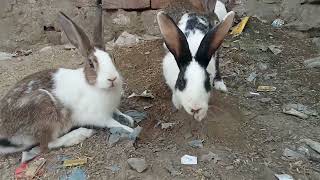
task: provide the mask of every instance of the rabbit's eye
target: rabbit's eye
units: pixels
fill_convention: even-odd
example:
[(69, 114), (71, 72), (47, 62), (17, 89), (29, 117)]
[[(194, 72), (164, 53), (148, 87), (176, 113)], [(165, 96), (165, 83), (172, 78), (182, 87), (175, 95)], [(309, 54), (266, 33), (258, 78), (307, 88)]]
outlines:
[(91, 61), (89, 61), (90, 68), (94, 68), (93, 62)]

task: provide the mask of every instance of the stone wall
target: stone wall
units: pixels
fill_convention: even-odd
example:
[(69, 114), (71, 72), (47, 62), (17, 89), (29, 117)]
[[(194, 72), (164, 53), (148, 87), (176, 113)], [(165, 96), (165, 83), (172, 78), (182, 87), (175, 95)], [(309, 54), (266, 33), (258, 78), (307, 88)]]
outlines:
[(255, 15), (264, 19), (270, 22), (276, 18), (280, 18), (284, 20), (287, 27), (295, 29), (301, 31), (309, 31), (311, 36), (320, 36), (320, 0), (248, 0), (247, 7), (247, 13), (250, 15)]
[[(0, 0), (0, 51), (13, 51), (17, 49), (29, 49), (34, 45), (47, 43), (58, 44), (63, 44), (67, 42), (66, 36), (62, 33), (56, 18), (59, 11), (63, 11), (84, 29), (91, 36), (93, 29), (93, 23), (95, 20), (95, 0)], [(134, 34), (141, 35), (147, 34), (150, 35), (159, 35), (159, 31), (157, 27), (155, 16), (158, 8), (166, 6), (167, 0), (113, 0), (103, 0), (104, 16), (104, 40), (107, 42), (118, 37), (124, 31)]]

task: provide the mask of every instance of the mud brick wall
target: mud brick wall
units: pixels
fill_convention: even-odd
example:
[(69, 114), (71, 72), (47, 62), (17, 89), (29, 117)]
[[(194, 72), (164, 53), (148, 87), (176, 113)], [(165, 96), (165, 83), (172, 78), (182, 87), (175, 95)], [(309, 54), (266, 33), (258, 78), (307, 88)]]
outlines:
[[(169, 0), (103, 0), (102, 3), (103, 8), (107, 10), (123, 9), (126, 10), (141, 10), (154, 9), (158, 9), (163, 8), (167, 6), (169, 2)], [(76, 6), (80, 7), (89, 6), (95, 6), (95, 0), (77, 0), (76, 5)]]

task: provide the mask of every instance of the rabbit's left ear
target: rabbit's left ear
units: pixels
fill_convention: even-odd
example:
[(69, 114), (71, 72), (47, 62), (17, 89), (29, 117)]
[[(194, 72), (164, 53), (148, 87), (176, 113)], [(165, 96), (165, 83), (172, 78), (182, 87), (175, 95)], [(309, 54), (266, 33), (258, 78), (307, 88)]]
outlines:
[(196, 58), (195, 58), (202, 66), (207, 67), (210, 61), (212, 56), (218, 49), (222, 43), (225, 37), (228, 33), (230, 29), (232, 26), (235, 14), (232, 10), (225, 17), (223, 21), (214, 28), (209, 31), (202, 40), (198, 50), (196, 54)]

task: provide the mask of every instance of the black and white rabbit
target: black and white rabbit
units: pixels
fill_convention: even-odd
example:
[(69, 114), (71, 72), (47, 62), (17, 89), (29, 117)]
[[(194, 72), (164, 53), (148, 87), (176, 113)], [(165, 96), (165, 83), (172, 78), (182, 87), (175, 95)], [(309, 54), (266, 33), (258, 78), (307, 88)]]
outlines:
[(216, 0), (190, 0), (195, 7), (201, 8), (209, 13), (215, 12), (219, 12), (218, 18), (222, 18), (220, 23), (216, 25), (211, 24), (205, 15), (197, 13), (187, 13), (182, 16), (177, 26), (171, 17), (162, 11), (157, 14), (157, 20), (165, 42), (165, 46), (169, 51), (165, 56), (163, 60), (163, 72), (167, 85), (172, 89), (172, 102), (177, 109), (184, 108), (187, 113), (193, 116), (195, 120), (200, 121), (206, 116), (208, 108), (208, 103), (210, 96), (211, 86), (218, 90), (226, 92), (227, 88), (220, 76), (219, 69), (218, 49), (232, 26), (235, 13), (232, 11), (226, 14), (225, 6), (220, 2), (216, 4)]
[(94, 39), (92, 43), (82, 29), (77, 25), (68, 17), (64, 13), (60, 12), (58, 19), (63, 29), (71, 43), (75, 46), (86, 59), (85, 66), (78, 69), (68, 69), (62, 68), (42, 71), (28, 76), (16, 84), (0, 102), (0, 154), (4, 154), (22, 151), (39, 144), (43, 153), (50, 149), (65, 146), (70, 146), (79, 143), (93, 134), (95, 130), (84, 128), (79, 128), (69, 132), (73, 127), (90, 126), (106, 128), (119, 127), (133, 133), (133, 129), (120, 123), (111, 117), (114, 112), (124, 116), (132, 126), (134, 120), (130, 117), (121, 113), (117, 108), (120, 102), (122, 87), (122, 78), (113, 63), (113, 61), (109, 55), (104, 49), (103, 37), (102, 14), (101, 4), (97, 4), (97, 22), (94, 32)]

